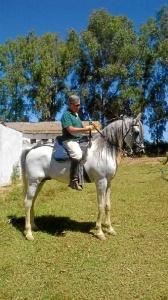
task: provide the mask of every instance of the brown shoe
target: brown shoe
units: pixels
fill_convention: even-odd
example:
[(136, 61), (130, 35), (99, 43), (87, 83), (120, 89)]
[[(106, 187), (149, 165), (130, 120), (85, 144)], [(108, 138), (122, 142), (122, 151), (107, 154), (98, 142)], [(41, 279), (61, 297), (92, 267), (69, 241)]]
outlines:
[(70, 188), (75, 189), (79, 191), (82, 191), (82, 187), (79, 185), (77, 180), (72, 180), (71, 182), (70, 180), (69, 187), (72, 187)]

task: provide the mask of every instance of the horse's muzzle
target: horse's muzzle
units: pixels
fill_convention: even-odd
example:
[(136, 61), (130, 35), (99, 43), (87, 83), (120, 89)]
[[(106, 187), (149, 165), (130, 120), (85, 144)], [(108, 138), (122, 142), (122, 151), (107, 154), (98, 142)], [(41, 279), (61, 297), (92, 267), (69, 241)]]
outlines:
[(137, 154), (144, 154), (145, 152), (145, 147), (143, 143), (139, 144), (140, 143), (134, 143), (133, 150), (134, 153)]

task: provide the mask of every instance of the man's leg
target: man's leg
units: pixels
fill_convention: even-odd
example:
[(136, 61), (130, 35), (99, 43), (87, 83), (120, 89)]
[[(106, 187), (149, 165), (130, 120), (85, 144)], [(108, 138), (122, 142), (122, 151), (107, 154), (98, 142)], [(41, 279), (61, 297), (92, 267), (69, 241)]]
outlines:
[(72, 140), (70, 141), (64, 142), (65, 145), (67, 149), (72, 160), (71, 159), (70, 177), (70, 181), (69, 186), (74, 189), (78, 190), (82, 190), (83, 189), (79, 186), (78, 179), (78, 169), (80, 161), (82, 158), (82, 151), (78, 142), (74, 140)]
[(70, 181), (69, 186), (73, 189), (81, 190), (83, 189), (79, 186), (78, 175), (78, 169), (80, 161), (76, 160), (77, 159), (73, 159), (71, 160), (70, 175)]

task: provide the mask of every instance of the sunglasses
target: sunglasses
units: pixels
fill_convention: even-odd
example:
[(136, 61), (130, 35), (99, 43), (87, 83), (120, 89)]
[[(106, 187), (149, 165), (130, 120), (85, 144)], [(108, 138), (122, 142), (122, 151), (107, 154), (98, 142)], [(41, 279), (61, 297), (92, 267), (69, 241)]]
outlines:
[(70, 103), (77, 107), (78, 107), (82, 104), (78, 104)]

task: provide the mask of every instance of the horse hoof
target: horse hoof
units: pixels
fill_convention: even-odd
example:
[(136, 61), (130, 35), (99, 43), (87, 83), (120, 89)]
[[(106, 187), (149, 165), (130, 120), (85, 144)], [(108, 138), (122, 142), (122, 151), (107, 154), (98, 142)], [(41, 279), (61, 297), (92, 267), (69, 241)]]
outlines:
[(32, 234), (27, 234), (26, 237), (27, 240), (32, 241), (34, 240), (34, 238)]
[(108, 231), (108, 234), (111, 235), (116, 236), (117, 234), (115, 230), (113, 229), (112, 229)]
[(106, 238), (104, 234), (103, 233), (100, 233), (96, 234), (96, 237), (100, 240), (106, 240)]

